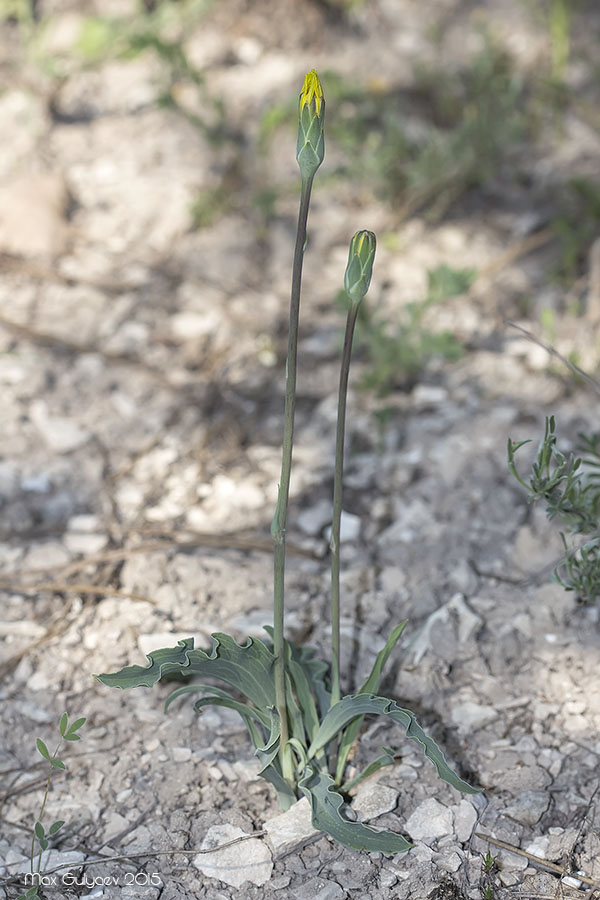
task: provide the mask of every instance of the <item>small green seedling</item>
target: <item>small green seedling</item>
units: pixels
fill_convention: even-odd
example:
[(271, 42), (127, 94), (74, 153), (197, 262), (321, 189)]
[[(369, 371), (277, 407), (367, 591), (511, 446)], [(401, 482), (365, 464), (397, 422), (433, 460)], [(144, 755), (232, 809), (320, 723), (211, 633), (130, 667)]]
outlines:
[[(348, 791), (377, 770), (394, 764), (395, 751), (388, 748), (353, 778), (345, 778), (349, 756), (366, 715), (378, 715), (403, 727), (407, 737), (419, 744), (443, 780), (465, 793), (477, 792), (451, 769), (435, 742), (425, 734), (411, 711), (400, 707), (394, 700), (377, 695), (384, 667), (407, 623), (396, 625), (383, 649), (377, 654), (371, 673), (355, 695), (341, 696), (340, 673), (340, 527), (342, 507), (343, 459), (347, 388), (352, 343), (359, 307), (369, 287), (376, 247), (375, 234), (361, 230), (352, 237), (343, 285), (349, 304), (339, 386), (331, 540), (331, 617), (332, 639), (330, 664), (317, 659), (311, 648), (298, 646), (284, 638), (284, 583), (288, 500), (292, 462), (301, 279), (310, 198), (314, 176), (324, 158), (324, 126), (325, 100), (316, 71), (307, 74), (300, 97), (297, 159), (301, 174), (300, 207), (293, 266), (286, 377), (282, 463), (277, 503), (271, 527), (274, 546), (274, 625), (265, 627), (269, 640), (252, 639), (240, 645), (228, 634), (214, 633), (210, 650), (195, 649), (192, 637), (178, 642), (177, 647), (156, 650), (148, 655), (149, 666), (128, 666), (115, 673), (96, 676), (104, 684), (118, 688), (149, 687), (174, 674), (188, 682), (168, 696), (166, 708), (178, 697), (192, 693), (201, 694), (194, 707), (198, 711), (208, 704), (235, 709), (244, 720), (262, 767), (261, 775), (274, 786), (283, 810), (305, 795), (311, 804), (313, 825), (349, 848), (374, 852), (396, 853), (412, 847), (402, 835), (349, 820), (342, 811)], [(234, 692), (193, 680), (209, 678), (223, 682)]]
[[(63, 713), (59, 723), (59, 731), (61, 738), (51, 756), (46, 743), (40, 738), (36, 738), (36, 746), (39, 753), (48, 764), (48, 773), (45, 792), (43, 798), (41, 808), (33, 827), (30, 857), (30, 869), (32, 876), (34, 872), (40, 873), (43, 852), (48, 848), (51, 839), (55, 837), (64, 824), (64, 820), (57, 820), (50, 825), (47, 831), (42, 823), (42, 819), (51, 787), (53, 775), (57, 769), (65, 770), (66, 766), (58, 756), (58, 751), (64, 741), (72, 742), (81, 740), (81, 736), (77, 733), (86, 722), (86, 717), (77, 719), (69, 725), (67, 713)], [(20, 895), (18, 900), (33, 900), (38, 897), (37, 887), (33, 886), (24, 895)], [(37, 853), (37, 869), (35, 861)]]
[[(568, 458), (558, 450), (554, 415), (546, 418), (544, 437), (532, 465), (528, 483), (522, 479), (516, 467), (515, 454), (528, 440), (517, 442), (508, 439), (508, 463), (511, 473), (528, 492), (528, 501), (544, 500), (546, 507), (548, 519), (557, 519), (568, 529), (569, 537), (560, 532), (566, 556), (555, 570), (554, 579), (568, 591), (574, 591), (578, 603), (587, 604), (595, 602), (600, 594), (600, 538), (598, 534), (600, 523), (600, 435), (579, 434), (582, 458), (572, 453)], [(575, 542), (578, 535), (594, 535), (578, 547)]]

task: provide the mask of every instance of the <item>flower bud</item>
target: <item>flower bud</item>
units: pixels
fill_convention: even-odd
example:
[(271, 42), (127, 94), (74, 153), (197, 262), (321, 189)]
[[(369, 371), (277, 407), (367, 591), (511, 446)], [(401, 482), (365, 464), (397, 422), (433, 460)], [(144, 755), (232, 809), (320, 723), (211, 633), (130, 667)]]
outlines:
[(357, 232), (351, 240), (348, 261), (344, 278), (344, 290), (352, 302), (358, 304), (363, 298), (367, 292), (370, 284), (376, 247), (376, 238), (374, 233), (365, 230)]
[(305, 77), (299, 100), (299, 126), (296, 156), (303, 178), (312, 178), (323, 161), (324, 155), (324, 122), (325, 104), (322, 87), (317, 74), (313, 68)]

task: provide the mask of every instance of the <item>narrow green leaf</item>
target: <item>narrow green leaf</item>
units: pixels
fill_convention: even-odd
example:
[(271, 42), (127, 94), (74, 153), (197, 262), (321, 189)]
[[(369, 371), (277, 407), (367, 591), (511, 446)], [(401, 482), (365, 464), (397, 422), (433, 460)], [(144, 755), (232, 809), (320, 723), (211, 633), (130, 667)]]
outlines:
[(49, 844), (47, 839), (44, 838), (39, 840), (39, 844), (42, 851), (45, 851), (48, 847)]
[(331, 706), (331, 695), (328, 684), (329, 665), (316, 656), (312, 647), (298, 647), (293, 642), (289, 642), (293, 659), (300, 664), (305, 673), (317, 700), (321, 717), (325, 715)]
[(306, 737), (309, 742), (313, 740), (319, 727), (319, 719), (314, 696), (311, 690), (311, 686), (304, 669), (293, 656), (291, 648), (286, 641), (286, 666), (292, 685), (293, 693), (297, 698), (303, 722), (303, 729), (306, 733)]
[(45, 836), (45, 830), (41, 822), (37, 821), (35, 824), (34, 829), (35, 836), (41, 841)]
[(276, 710), (273, 706), (269, 711), (271, 718), (270, 734), (264, 746), (256, 748), (255, 755), (259, 760), (262, 767), (259, 775), (269, 766), (273, 763), (279, 752), (280, 734), (280, 721)]
[(343, 797), (336, 791), (333, 778), (327, 773), (318, 772), (314, 767), (310, 765), (308, 773), (299, 783), (300, 788), (308, 799), (312, 810), (312, 823), (315, 828), (324, 831), (345, 847), (352, 849), (393, 854), (409, 850), (412, 845), (402, 836), (388, 830), (379, 831), (371, 826), (347, 820), (341, 813), (341, 808), (344, 802)]
[(269, 765), (261, 771), (261, 777), (268, 782), (273, 785), (276, 791), (280, 808), (283, 812), (289, 809), (298, 799), (298, 798), (275, 765)]
[(68, 723), (68, 717), (66, 712), (61, 717), (59, 725), (60, 734), (64, 737), (67, 729)]
[(384, 753), (363, 769), (360, 773), (344, 784), (340, 789), (341, 793), (345, 794), (352, 789), (379, 770), (384, 767), (395, 765), (395, 755), (392, 749), (383, 747)]
[(36, 741), (36, 745), (39, 752), (46, 760), (50, 761), (50, 754), (48, 749), (46, 745), (39, 737)]
[(51, 825), (49, 829), (49, 834), (51, 835), (55, 835), (65, 823), (63, 820), (58, 820)]
[(273, 675), (274, 656), (260, 640), (249, 638), (244, 645), (239, 645), (230, 635), (216, 633), (211, 636), (212, 646), (210, 653), (194, 648), (193, 637), (179, 641), (177, 647), (157, 650), (147, 655), (150, 665), (146, 667), (138, 666), (128, 666), (115, 673), (94, 676), (103, 684), (124, 689), (142, 686), (151, 687), (167, 675), (178, 673), (186, 677), (202, 676), (220, 679), (240, 691), (258, 708), (264, 709), (275, 704), (275, 695)]
[(425, 734), (412, 712), (400, 707), (393, 701), (383, 697), (378, 697), (371, 694), (348, 695), (334, 705), (322, 722), (317, 735), (310, 747), (308, 754), (310, 759), (350, 722), (357, 717), (369, 714), (382, 715), (400, 724), (405, 728), (406, 736), (421, 745), (427, 758), (433, 763), (442, 779), (464, 793), (478, 793), (480, 789), (472, 787), (457, 775), (448, 765), (442, 752), (434, 741)]
[[(388, 640), (382, 650), (378, 653), (370, 674), (361, 687), (358, 693), (377, 694), (380, 684), (382, 672), (388, 660), (407, 624), (407, 619), (394, 628)], [(336, 769), (336, 783), (340, 783), (343, 779), (349, 753), (358, 735), (363, 721), (362, 717), (352, 722), (341, 736)]]
[(290, 746), (294, 749), (299, 760), (299, 768), (303, 771), (305, 771), (308, 765), (308, 761), (306, 753), (306, 747), (299, 741), (295, 738), (291, 737), (288, 742)]
[(61, 760), (56, 758), (52, 758), (50, 761), (51, 766), (62, 770), (67, 769), (65, 765)]

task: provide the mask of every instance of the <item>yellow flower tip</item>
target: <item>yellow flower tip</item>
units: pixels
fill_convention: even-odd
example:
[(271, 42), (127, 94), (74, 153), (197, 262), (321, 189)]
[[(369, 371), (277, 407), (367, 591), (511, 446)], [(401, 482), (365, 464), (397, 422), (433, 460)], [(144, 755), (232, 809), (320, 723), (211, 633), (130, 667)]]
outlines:
[(305, 105), (309, 105), (314, 98), (317, 116), (320, 113), (321, 103), (323, 99), (323, 90), (317, 73), (314, 69), (306, 74), (302, 90), (300, 96), (300, 105), (301, 109)]

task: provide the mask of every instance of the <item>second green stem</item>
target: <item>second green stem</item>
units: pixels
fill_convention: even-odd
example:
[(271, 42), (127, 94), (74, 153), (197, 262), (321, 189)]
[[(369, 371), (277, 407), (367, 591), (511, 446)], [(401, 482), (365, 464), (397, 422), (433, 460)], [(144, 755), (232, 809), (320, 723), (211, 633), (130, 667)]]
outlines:
[(337, 703), (341, 697), (340, 686), (340, 545), (343, 479), (344, 445), (347, 392), (353, 337), (359, 307), (359, 303), (352, 303), (347, 318), (339, 386), (335, 460), (333, 504), (333, 517), (330, 542), (332, 556), (331, 569), (331, 616), (332, 638), (332, 681), (331, 704)]

